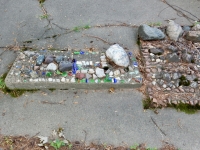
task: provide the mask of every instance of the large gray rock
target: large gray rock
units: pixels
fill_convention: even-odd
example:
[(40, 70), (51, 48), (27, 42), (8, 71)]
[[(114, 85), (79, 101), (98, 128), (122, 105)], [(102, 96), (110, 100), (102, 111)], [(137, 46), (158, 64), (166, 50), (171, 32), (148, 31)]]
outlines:
[(130, 62), (129, 63), (129, 58), (127, 54), (124, 49), (117, 44), (110, 46), (108, 50), (106, 52), (106, 56), (114, 62), (115, 64), (119, 66), (126, 67), (128, 66)]
[(171, 79), (171, 75), (168, 73), (164, 73), (163, 76), (163, 80), (167, 81), (168, 83)]
[(138, 33), (139, 37), (143, 40), (161, 40), (165, 38), (165, 35), (160, 29), (151, 27), (145, 24), (141, 25), (138, 29)]
[(61, 61), (59, 64), (59, 71), (62, 71), (60, 72), (65, 71), (71, 71), (72, 69), (72, 65), (74, 65), (70, 62), (66, 61)]
[(179, 56), (175, 53), (172, 53), (168, 54), (166, 58), (168, 62), (180, 62), (180, 60)]
[(185, 39), (195, 42), (200, 42), (200, 31), (190, 31), (186, 33)]
[(183, 62), (190, 63), (191, 63), (192, 59), (193, 61), (193, 56), (187, 53), (184, 53), (182, 56), (182, 58)]
[(176, 24), (173, 20), (169, 20), (169, 25), (168, 23), (167, 30), (166, 31), (168, 35), (171, 40), (177, 41), (180, 36), (181, 36), (183, 32), (182, 27), (178, 24)]
[(164, 50), (160, 48), (152, 48), (151, 47), (150, 52), (157, 55), (160, 55), (164, 53)]

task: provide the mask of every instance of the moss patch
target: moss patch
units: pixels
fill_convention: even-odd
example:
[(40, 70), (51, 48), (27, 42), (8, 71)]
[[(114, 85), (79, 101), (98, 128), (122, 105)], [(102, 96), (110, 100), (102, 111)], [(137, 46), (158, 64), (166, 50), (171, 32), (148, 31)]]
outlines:
[(182, 75), (179, 79), (180, 79), (179, 84), (179, 86), (183, 85), (184, 86), (189, 86), (190, 85), (190, 81), (186, 79), (186, 77)]
[(174, 104), (169, 104), (166, 106), (174, 108), (178, 111), (185, 112), (187, 114), (193, 114), (197, 112), (199, 109), (200, 111), (200, 106), (197, 104), (193, 106), (189, 104), (180, 103), (176, 105)]
[(39, 90), (36, 89), (34, 90), (17, 89), (12, 90), (7, 87), (5, 83), (5, 79), (7, 75), (7, 73), (6, 73), (4, 74), (0, 77), (0, 89), (4, 94), (8, 94), (12, 97), (18, 97), (25, 93), (26, 92), (32, 92), (32, 93)]

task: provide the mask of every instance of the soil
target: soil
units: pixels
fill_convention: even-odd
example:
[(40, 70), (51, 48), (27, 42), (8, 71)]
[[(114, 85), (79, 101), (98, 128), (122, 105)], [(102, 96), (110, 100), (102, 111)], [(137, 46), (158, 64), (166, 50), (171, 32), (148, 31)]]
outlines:
[[(43, 147), (38, 146), (38, 145), (40, 142), (39, 138), (35, 137), (21, 136), (6, 136), (0, 135), (0, 150), (45, 150), (45, 148)], [(111, 145), (96, 144), (92, 143), (89, 145), (85, 145), (85, 143), (83, 142), (75, 141), (71, 143), (73, 147), (69, 148), (69, 146), (63, 146), (58, 150), (151, 150), (149, 149), (147, 148), (145, 144), (141, 144), (135, 148), (131, 148), (127, 146), (121, 146), (115, 147)], [(172, 145), (165, 143), (163, 147), (158, 149), (159, 150), (177, 150), (177, 148), (176, 148)], [(55, 150), (49, 143), (48, 144), (44, 144), (48, 147), (48, 150)], [(156, 150), (154, 149), (153, 149), (152, 150)]]

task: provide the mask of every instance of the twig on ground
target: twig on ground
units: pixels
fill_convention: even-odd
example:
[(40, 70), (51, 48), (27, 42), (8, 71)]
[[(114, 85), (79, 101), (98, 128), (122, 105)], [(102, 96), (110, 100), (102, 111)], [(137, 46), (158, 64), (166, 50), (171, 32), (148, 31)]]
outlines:
[[(191, 22), (192, 20), (192, 22), (196, 21), (200, 21), (200, 19), (188, 11), (185, 10), (175, 5), (172, 5), (165, 0), (162, 0), (162, 2), (163, 2), (169, 6), (170, 7), (177, 12), (177, 15), (181, 17), (185, 17), (187, 20)], [(181, 11), (184, 11), (188, 13), (194, 17), (195, 18), (199, 20), (196, 20), (188, 16), (184, 13)], [(161, 13), (163, 11), (162, 9)], [(175, 8), (176, 7), (178, 8)], [(179, 9), (181, 10), (178, 10)]]
[(105, 43), (110, 44), (108, 45), (113, 45), (115, 43), (111, 43), (99, 37), (91, 35), (83, 34), (85, 36), (95, 38), (100, 40), (104, 42)]
[(180, 120), (181, 119), (178, 119), (178, 125), (182, 130), (182, 126)]
[(67, 100), (63, 100), (59, 102), (53, 102), (45, 101), (41, 101), (42, 104), (57, 104), (64, 105), (64, 102)]
[(151, 118), (152, 121), (160, 131), (162, 134), (166, 136), (166, 133), (160, 128), (152, 117)]

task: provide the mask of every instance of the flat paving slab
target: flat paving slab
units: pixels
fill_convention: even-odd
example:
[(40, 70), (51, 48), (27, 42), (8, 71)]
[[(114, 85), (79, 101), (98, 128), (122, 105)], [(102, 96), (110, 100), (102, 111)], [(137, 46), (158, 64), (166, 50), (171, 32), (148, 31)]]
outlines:
[[(78, 50), (56, 51), (41, 50), (39, 51), (30, 51), (20, 52), (5, 80), (7, 87), (11, 89), (41, 89), (45, 88), (52, 89), (70, 89), (74, 88), (83, 89), (102, 89), (114, 87), (115, 88), (136, 88), (142, 86), (142, 76), (141, 76), (138, 68), (138, 64), (136, 59), (131, 51), (127, 51), (127, 55), (129, 60), (129, 67), (120, 67), (109, 61), (106, 56), (105, 50), (100, 51), (93, 48)], [(63, 63), (69, 67), (68, 70), (62, 70)], [(44, 57), (41, 64), (37, 64), (40, 57)], [(77, 63), (72, 63), (75, 59)], [(102, 75), (97, 72), (102, 71)], [(74, 69), (78, 69), (75, 72)]]

